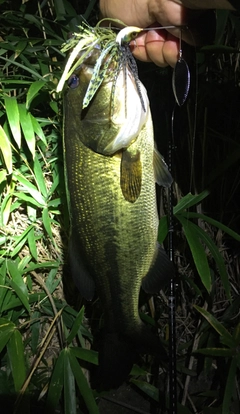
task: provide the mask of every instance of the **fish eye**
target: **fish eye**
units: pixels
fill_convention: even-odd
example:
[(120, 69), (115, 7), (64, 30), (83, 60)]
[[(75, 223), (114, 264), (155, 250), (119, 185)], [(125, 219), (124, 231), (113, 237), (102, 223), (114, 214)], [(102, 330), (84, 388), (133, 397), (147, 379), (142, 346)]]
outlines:
[(73, 74), (69, 77), (68, 82), (68, 86), (72, 89), (74, 89), (78, 87), (79, 83), (79, 79), (77, 75)]

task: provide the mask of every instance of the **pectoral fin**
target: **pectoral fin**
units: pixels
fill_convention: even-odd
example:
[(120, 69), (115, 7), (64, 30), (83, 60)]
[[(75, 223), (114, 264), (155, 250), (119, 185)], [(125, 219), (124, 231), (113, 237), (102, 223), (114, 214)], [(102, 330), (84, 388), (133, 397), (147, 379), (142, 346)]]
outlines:
[(120, 183), (123, 195), (126, 200), (133, 203), (137, 200), (139, 196), (141, 191), (142, 177), (142, 166), (140, 156), (140, 152), (132, 153), (128, 150), (123, 150), (122, 154), (121, 167), (121, 176)]
[(79, 250), (79, 245), (75, 239), (74, 235), (71, 235), (69, 243), (69, 257), (70, 267), (72, 275), (73, 280), (79, 291), (82, 296), (87, 300), (92, 300), (94, 295), (95, 290), (95, 286), (94, 282), (89, 273), (81, 257), (81, 253)]
[(166, 187), (170, 187), (172, 183), (173, 179), (163, 158), (156, 148), (154, 150), (154, 156), (153, 161), (154, 167), (155, 179), (158, 185)]
[(146, 293), (153, 294), (157, 293), (160, 290), (167, 284), (174, 275), (175, 269), (173, 264), (168, 257), (164, 249), (158, 244), (157, 244), (155, 257), (153, 261), (152, 265), (147, 275), (143, 278), (142, 283), (142, 287)]

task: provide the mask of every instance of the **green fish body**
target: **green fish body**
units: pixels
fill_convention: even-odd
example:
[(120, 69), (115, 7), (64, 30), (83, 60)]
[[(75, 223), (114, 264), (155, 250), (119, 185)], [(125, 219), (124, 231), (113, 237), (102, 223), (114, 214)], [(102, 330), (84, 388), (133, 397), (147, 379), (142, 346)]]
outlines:
[[(139, 294), (141, 285), (147, 293), (156, 293), (168, 281), (173, 271), (173, 267), (164, 250), (157, 244), (158, 225), (159, 221), (156, 203), (155, 183), (171, 185), (171, 177), (164, 162), (154, 145), (152, 120), (145, 88), (141, 84), (141, 92), (146, 110), (143, 109), (133, 77), (129, 69), (120, 71), (115, 86), (114, 69), (114, 62), (108, 71), (105, 79), (87, 108), (82, 109), (83, 101), (99, 51), (95, 50), (69, 79), (69, 86), (64, 95), (64, 150), (67, 188), (71, 221), (70, 254), (70, 264), (74, 281), (81, 293), (87, 300), (91, 300), (96, 292), (103, 306), (105, 331), (110, 345), (105, 343), (102, 358), (99, 352), (100, 370), (106, 370), (109, 383), (105, 388), (120, 384), (110, 378), (118, 368), (111, 361), (112, 368), (101, 368), (101, 359), (106, 366), (105, 356), (117, 341), (131, 343), (131, 347), (118, 356), (118, 365), (125, 361), (125, 354), (129, 354), (137, 348), (141, 350), (147, 347), (150, 351), (157, 352), (161, 349), (158, 340), (140, 319), (138, 309)], [(113, 106), (111, 101), (113, 84), (115, 88)], [(127, 370), (131, 368), (131, 361)]]

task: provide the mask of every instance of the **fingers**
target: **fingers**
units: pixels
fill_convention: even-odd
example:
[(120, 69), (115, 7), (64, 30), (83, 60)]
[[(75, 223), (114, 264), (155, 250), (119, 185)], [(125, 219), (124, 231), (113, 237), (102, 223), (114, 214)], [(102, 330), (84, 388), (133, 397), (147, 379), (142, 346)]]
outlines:
[(176, 63), (178, 57), (179, 49), (179, 39), (164, 30), (151, 30), (142, 33), (135, 41), (131, 42), (131, 49), (135, 57), (140, 60), (145, 61), (152, 61), (157, 65), (163, 67), (170, 65), (170, 66), (174, 67)]

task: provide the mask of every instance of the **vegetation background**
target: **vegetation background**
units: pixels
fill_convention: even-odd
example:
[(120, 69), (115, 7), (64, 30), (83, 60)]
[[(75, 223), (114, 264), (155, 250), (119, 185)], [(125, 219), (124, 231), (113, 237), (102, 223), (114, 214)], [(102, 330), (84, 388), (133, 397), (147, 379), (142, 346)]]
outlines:
[[(89, 385), (87, 368), (97, 363), (97, 352), (91, 350), (92, 336), (83, 307), (73, 307), (75, 294), (69, 278), (66, 284), (68, 289), (64, 297), (62, 277), (66, 256), (68, 233), (68, 219), (63, 175), (61, 98), (56, 94), (55, 89), (64, 65), (64, 55), (59, 51), (69, 32), (76, 31), (83, 17), (93, 26), (98, 18), (97, 2), (93, 0), (20, 1), (0, 0), (0, 29), (0, 230), (0, 401), (5, 413), (84, 413), (96, 414), (101, 412), (101, 401), (109, 395), (98, 395)], [(239, 163), (240, 106), (239, 73), (240, 22), (238, 13), (219, 11), (217, 15), (217, 30), (214, 44), (189, 53), (189, 63), (193, 80), (187, 104), (175, 110), (174, 138), (171, 142), (171, 119), (174, 102), (171, 83), (172, 69), (162, 70), (152, 65), (139, 64), (139, 73), (148, 90), (154, 122), (156, 140), (161, 151), (167, 159), (169, 151), (169, 139), (173, 154), (172, 171), (174, 178), (174, 241), (175, 259), (179, 273), (176, 308), (178, 413), (235, 414), (240, 412), (239, 370), (240, 364), (239, 226), (240, 222), (239, 197), (240, 170)], [(131, 390), (139, 390), (140, 396), (148, 402), (151, 412), (169, 412), (168, 370), (161, 367), (154, 376), (154, 364), (146, 356), (141, 367), (134, 366), (129, 382)], [(163, 342), (167, 345), (169, 340), (168, 315), (168, 290), (160, 293), (155, 300), (155, 318), (158, 322)], [(166, 196), (163, 192), (160, 205), (161, 218), (159, 230), (159, 241), (164, 241), (167, 235)], [(149, 323), (154, 323), (146, 303), (142, 317)], [(135, 407), (124, 407), (122, 412), (142, 412), (135, 402)], [(113, 403), (110, 412), (120, 412)], [(192, 63), (190, 56), (197, 57)]]

